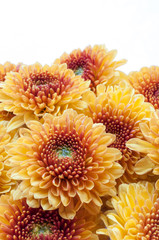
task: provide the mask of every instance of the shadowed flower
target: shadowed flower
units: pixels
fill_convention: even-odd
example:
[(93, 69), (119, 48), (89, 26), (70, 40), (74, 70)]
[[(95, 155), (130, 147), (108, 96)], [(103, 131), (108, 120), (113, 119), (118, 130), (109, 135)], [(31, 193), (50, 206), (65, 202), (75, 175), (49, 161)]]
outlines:
[(24, 199), (15, 201), (7, 195), (3, 195), (0, 199), (0, 239), (7, 240), (15, 240), (22, 239), (27, 240), (31, 239), (38, 240), (90, 240), (99, 240), (98, 236), (92, 232), (96, 228), (97, 220), (91, 216), (83, 209), (78, 212), (74, 219), (68, 220), (61, 218), (57, 210), (44, 211), (41, 207), (39, 208), (33, 208), (29, 207)]
[(7, 73), (11, 71), (16, 72), (18, 72), (21, 65), (21, 63), (20, 63), (17, 65), (13, 64), (9, 62), (6, 62), (4, 65), (0, 64), (0, 82), (1, 82), (5, 81), (5, 77)]
[(9, 143), (10, 143), (13, 137), (13, 136), (8, 133), (7, 132), (7, 128), (1, 124), (0, 125), (0, 194), (5, 193), (10, 191), (15, 184), (15, 181), (11, 180), (7, 175), (9, 168), (6, 164), (5, 161), (7, 157), (7, 154), (5, 150), (5, 146)]
[(8, 73), (5, 82), (1, 83), (0, 96), (0, 109), (6, 111), (11, 112), (16, 115), (21, 116), (27, 121), (25, 118), (29, 119), (32, 115), (41, 116), (46, 112), (57, 114), (61, 114), (64, 110), (68, 108), (72, 108), (76, 110), (82, 110), (86, 107), (84, 102), (81, 99), (81, 95), (88, 89), (89, 85), (89, 81), (85, 81), (79, 76), (74, 75), (73, 71), (67, 69), (66, 64), (60, 65), (53, 65), (50, 67), (46, 64), (43, 68), (39, 63), (29, 66), (22, 65), (18, 73), (12, 72), (13, 73)]
[[(18, 131), (20, 127), (21, 127), (25, 124), (24, 121), (24, 116), (22, 115), (16, 115), (11, 112), (8, 112), (4, 110), (0, 111), (0, 124), (4, 125), (6, 128), (7, 133), (12, 132)], [(25, 119), (25, 121), (31, 120), (37, 118), (34, 116), (30, 116), (26, 114)]]
[(131, 72), (128, 77), (129, 80), (133, 87), (135, 88), (137, 94), (138, 93), (143, 94), (145, 97), (145, 101), (150, 102), (157, 110), (159, 107), (159, 67), (155, 66), (153, 66), (149, 68), (147, 67), (142, 68), (139, 72)]
[(114, 194), (114, 187), (116, 183), (116, 179), (122, 175), (123, 171), (121, 165), (115, 162), (120, 159), (121, 155), (120, 151), (114, 148), (106, 147), (113, 143), (115, 139), (114, 135), (105, 133), (105, 127), (101, 124), (93, 124), (92, 119), (82, 114), (78, 114), (72, 110), (66, 110), (62, 116), (54, 116), (50, 114), (45, 114), (43, 118), (43, 124), (37, 121), (32, 121), (27, 123), (28, 129), (20, 129), (20, 133), (21, 137), (14, 143), (8, 146), (8, 152), (11, 157), (9, 160), (11, 168), (9, 172), (12, 178), (21, 181), (14, 193), (14, 199), (19, 199), (26, 196), (28, 205), (32, 207), (38, 207), (41, 205), (44, 210), (51, 210), (59, 208), (60, 215), (64, 218), (73, 218), (78, 210), (82, 205), (94, 215), (99, 211), (102, 204), (100, 196), (107, 194)]
[(15, 115), (13, 113), (5, 111), (0, 111), (0, 121), (10, 121)]
[[(127, 142), (127, 146), (131, 149), (145, 154), (146, 156), (136, 163), (135, 170), (139, 175), (148, 174), (152, 172), (155, 175), (159, 176), (159, 110), (156, 110), (149, 122), (140, 124), (140, 128), (145, 139), (143, 140), (134, 138), (130, 140)], [(159, 188), (159, 179), (156, 183), (156, 186), (158, 190)]]
[(106, 212), (102, 217), (103, 221), (105, 222), (106, 228), (104, 229), (99, 229), (97, 232), (100, 234), (104, 234), (109, 235), (111, 240), (155, 240), (159, 239), (159, 193), (154, 188), (153, 184), (144, 182), (142, 183), (140, 182), (136, 184), (120, 184), (118, 196), (112, 198), (111, 202), (113, 206), (114, 210)]
[(125, 173), (122, 177), (121, 180), (125, 182), (133, 181), (136, 179), (136, 175), (134, 172), (134, 166), (137, 161), (141, 158), (140, 154), (131, 150), (126, 146), (126, 142), (130, 139), (134, 137), (141, 138), (143, 137), (139, 127), (139, 122), (144, 122), (149, 120), (151, 115), (154, 110), (153, 106), (149, 103), (144, 103), (144, 96), (139, 94), (134, 94), (134, 89), (129, 85), (125, 82), (121, 82), (118, 86), (111, 87), (109, 85), (107, 89), (103, 84), (97, 85), (97, 96), (92, 92), (87, 93), (89, 94), (84, 94), (83, 98), (87, 103), (89, 107), (85, 110), (85, 114), (92, 118), (94, 123), (103, 123), (106, 128), (106, 132), (111, 133), (116, 135), (116, 140), (110, 146), (117, 148), (122, 152), (123, 156), (119, 163), (124, 167)]
[(123, 64), (127, 61), (123, 60), (117, 61), (113, 61), (117, 53), (117, 51), (115, 50), (109, 51), (102, 45), (96, 45), (93, 47), (89, 46), (87, 47), (82, 51), (79, 49), (73, 51), (69, 54), (65, 53), (58, 59), (54, 62), (59, 64), (63, 63), (67, 63), (67, 67), (75, 72), (75, 75), (79, 75), (86, 80), (91, 80), (90, 87), (95, 93), (96, 87), (99, 83), (101, 83), (110, 84), (118, 79), (118, 78), (120, 74), (115, 69)]

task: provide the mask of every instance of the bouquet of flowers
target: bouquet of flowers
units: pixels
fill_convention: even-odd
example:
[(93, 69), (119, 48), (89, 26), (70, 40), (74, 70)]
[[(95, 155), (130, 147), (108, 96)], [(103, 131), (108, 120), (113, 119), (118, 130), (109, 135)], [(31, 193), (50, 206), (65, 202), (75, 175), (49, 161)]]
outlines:
[(139, 72), (132, 72), (128, 75), (116, 69), (125, 63), (125, 60), (115, 61), (116, 50), (109, 51), (103, 46), (86, 47), (83, 51), (79, 49), (73, 51), (69, 54), (65, 53), (52, 64), (43, 66), (38, 63), (27, 65), (20, 63), (15, 65), (8, 62), (0, 66), (0, 201), (0, 240), (109, 240), (159, 240), (159, 109), (159, 67), (155, 66), (142, 68)]

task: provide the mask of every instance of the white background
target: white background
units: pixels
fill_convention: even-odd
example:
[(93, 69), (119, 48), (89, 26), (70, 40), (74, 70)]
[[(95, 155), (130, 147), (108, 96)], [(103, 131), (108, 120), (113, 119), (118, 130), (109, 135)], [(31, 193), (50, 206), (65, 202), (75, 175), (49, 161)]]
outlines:
[(32, 64), (37, 61), (43, 64), (50, 64), (65, 51), (69, 53), (74, 49), (79, 48), (84, 49), (87, 45), (105, 44), (108, 50), (116, 49), (119, 51), (115, 60), (124, 59), (128, 60), (127, 64), (119, 69), (127, 73), (131, 71), (138, 70), (144, 66), (159, 65), (159, 0), (67, 0), (47, 0), (43, 1), (39, 0), (0, 0), (0, 63), (2, 64), (6, 61), (10, 61), (14, 63), (22, 62), (28, 64)]

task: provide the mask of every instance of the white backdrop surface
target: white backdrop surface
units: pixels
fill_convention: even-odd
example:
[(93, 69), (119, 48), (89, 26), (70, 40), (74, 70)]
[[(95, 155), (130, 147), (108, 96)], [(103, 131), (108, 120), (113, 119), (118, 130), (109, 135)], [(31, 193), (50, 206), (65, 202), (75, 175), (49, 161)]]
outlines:
[(0, 63), (2, 64), (7, 61), (14, 63), (22, 62), (28, 64), (32, 64), (37, 61), (43, 64), (50, 64), (65, 51), (68, 53), (77, 48), (84, 49), (87, 45), (105, 44), (108, 50), (116, 49), (119, 51), (115, 60), (124, 59), (128, 60), (127, 64), (119, 68), (127, 73), (131, 71), (138, 70), (144, 66), (159, 65), (159, 0), (82, 0), (78, 1), (74, 0), (47, 0), (43, 1), (39, 0), (1, 0), (0, 3)]

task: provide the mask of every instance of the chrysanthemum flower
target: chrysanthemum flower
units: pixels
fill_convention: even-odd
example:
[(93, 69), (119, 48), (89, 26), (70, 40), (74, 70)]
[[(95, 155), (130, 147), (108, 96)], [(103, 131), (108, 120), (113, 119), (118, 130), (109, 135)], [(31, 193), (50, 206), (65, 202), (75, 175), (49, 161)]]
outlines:
[(128, 78), (133, 87), (135, 88), (137, 94), (138, 93), (143, 94), (145, 97), (145, 101), (150, 102), (157, 110), (159, 107), (159, 67), (155, 66), (153, 66), (149, 68), (147, 67), (142, 68), (139, 72), (134, 72), (130, 73)]
[(72, 108), (76, 110), (82, 110), (86, 107), (84, 102), (81, 99), (81, 95), (88, 89), (89, 85), (89, 81), (84, 81), (80, 76), (76, 76), (72, 71), (67, 69), (66, 64), (58, 65), (53, 65), (50, 67), (46, 64), (43, 68), (39, 63), (29, 66), (22, 65), (20, 68), (18, 73), (16, 72), (8, 73), (5, 82), (1, 83), (0, 86), (3, 89), (0, 89), (0, 109), (7, 111), (19, 116), (23, 116), (24, 119), (32, 115), (42, 116), (46, 112), (54, 114), (61, 114), (64, 110), (68, 108)]
[[(19, 128), (23, 126), (25, 124), (24, 120), (24, 116), (22, 115), (16, 115), (11, 112), (8, 112), (4, 110), (0, 111), (0, 124), (4, 125), (6, 127), (6, 131), (11, 133), (15, 133), (17, 131), (18, 133)], [(34, 120), (36, 117), (37, 119), (39, 118), (31, 115), (27, 115), (26, 113), (25, 120), (25, 121)]]
[(97, 224), (97, 220), (91, 216), (83, 209), (78, 212), (74, 219), (68, 220), (61, 218), (57, 210), (44, 211), (42, 208), (33, 208), (29, 207), (24, 199), (15, 201), (7, 195), (3, 195), (0, 199), (0, 239), (7, 240), (15, 240), (22, 239), (26, 240), (30, 239), (39, 240), (91, 240), (99, 240), (98, 236), (93, 232)]
[(79, 75), (86, 80), (91, 80), (90, 87), (95, 92), (97, 84), (102, 83), (109, 84), (115, 81), (119, 75), (115, 69), (126, 62), (125, 60), (115, 61), (113, 61), (117, 53), (117, 51), (115, 50), (109, 51), (102, 45), (96, 45), (93, 47), (89, 46), (87, 47), (82, 51), (79, 49), (73, 51), (69, 54), (65, 53), (58, 59), (55, 60), (55, 63), (61, 64), (62, 63), (67, 63), (67, 67), (75, 72), (75, 75)]
[(16, 69), (16, 65), (13, 64), (9, 62), (6, 62), (4, 65), (0, 64), (0, 82), (3, 82), (5, 79), (5, 75), (6, 77), (7, 72), (14, 71)]
[(20, 63), (16, 65), (9, 62), (6, 62), (4, 65), (0, 64), (0, 82), (1, 82), (5, 81), (5, 77), (7, 73), (11, 71), (18, 72), (21, 65), (21, 63)]
[[(159, 176), (159, 110), (156, 110), (156, 111), (153, 115), (150, 121), (146, 123), (142, 123), (140, 124), (140, 128), (145, 139), (143, 140), (134, 138), (130, 140), (127, 142), (127, 146), (131, 149), (145, 154), (146, 156), (136, 163), (135, 170), (139, 175), (148, 174), (152, 172), (155, 175)], [(159, 179), (156, 183), (156, 186), (159, 190)]]
[(146, 182), (142, 183), (141, 182), (134, 184), (120, 184), (118, 196), (112, 198), (111, 200), (114, 210), (107, 212), (105, 216), (102, 216), (107, 228), (98, 230), (98, 234), (104, 234), (109, 235), (111, 240), (155, 240), (159, 239), (159, 193), (154, 188), (153, 184)]
[(7, 128), (1, 124), (0, 125), (0, 194), (5, 193), (10, 191), (15, 184), (15, 181), (11, 180), (7, 175), (9, 168), (6, 164), (5, 161), (7, 157), (7, 154), (5, 150), (5, 146), (10, 142), (13, 136), (12, 136), (8, 133), (7, 132)]
[(92, 118), (94, 123), (103, 123), (106, 127), (106, 132), (111, 133), (116, 135), (116, 139), (111, 146), (117, 148), (122, 152), (123, 156), (119, 163), (124, 167), (125, 173), (121, 179), (125, 182), (135, 180), (136, 176), (134, 172), (134, 166), (137, 161), (141, 158), (140, 154), (131, 150), (126, 146), (126, 142), (133, 137), (142, 138), (142, 134), (139, 127), (139, 123), (142, 122), (148, 121), (151, 115), (154, 110), (153, 106), (149, 103), (144, 103), (144, 96), (139, 94), (134, 94), (134, 89), (129, 85), (125, 82), (121, 82), (118, 86), (111, 87), (110, 85), (107, 89), (103, 84), (97, 85), (97, 96), (92, 92), (87, 93), (89, 94), (84, 94), (83, 99), (87, 102), (88, 106), (87, 110), (85, 110), (85, 114)]
[(82, 114), (78, 114), (72, 110), (66, 110), (62, 116), (54, 116), (50, 114), (44, 114), (43, 123), (36, 121), (27, 122), (28, 129), (21, 129), (20, 133), (21, 137), (14, 143), (8, 147), (8, 152), (11, 157), (9, 160), (11, 168), (9, 172), (12, 178), (21, 181), (14, 193), (14, 199), (19, 199), (26, 196), (28, 205), (32, 207), (38, 207), (41, 205), (44, 210), (51, 210), (59, 208), (60, 215), (65, 218), (73, 218), (78, 210), (82, 205), (94, 214), (99, 211), (102, 204), (100, 196), (114, 193), (113, 189), (116, 183), (116, 179), (122, 175), (123, 171), (121, 165), (115, 162), (121, 158), (121, 154), (119, 150), (106, 147), (114, 142), (115, 136), (111, 134), (106, 134), (104, 125), (100, 124), (93, 124), (92, 119)]

